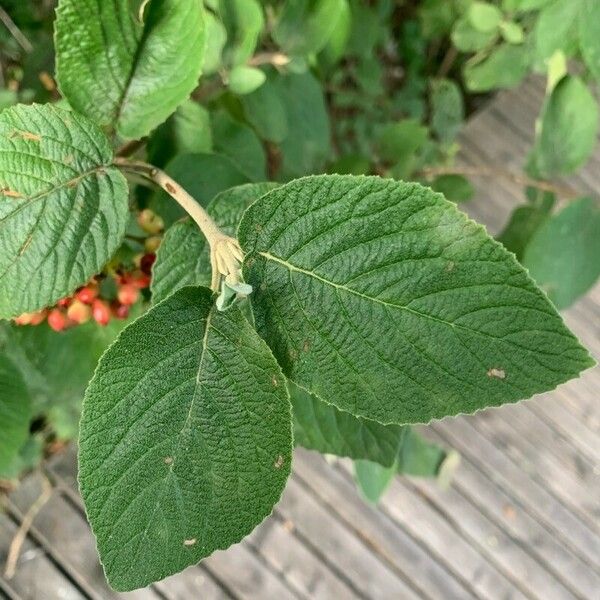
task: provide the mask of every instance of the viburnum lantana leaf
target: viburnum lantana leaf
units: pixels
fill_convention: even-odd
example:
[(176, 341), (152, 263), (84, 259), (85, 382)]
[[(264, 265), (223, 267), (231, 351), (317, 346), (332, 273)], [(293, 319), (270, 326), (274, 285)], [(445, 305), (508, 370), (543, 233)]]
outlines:
[[(153, 267), (152, 290), (153, 303), (158, 303), (178, 289), (187, 285), (210, 285), (211, 277), (210, 261), (207, 242), (196, 224), (187, 218), (176, 223), (168, 229), (157, 253), (157, 259)], [(235, 187), (220, 193), (208, 204), (207, 211), (223, 231), (229, 235), (235, 235), (239, 223), (246, 208), (261, 196), (278, 185), (271, 183), (253, 183)]]
[(292, 401), (294, 424), (294, 441), (296, 445), (323, 453), (355, 459), (364, 459), (388, 466), (395, 464), (406, 428), (398, 425), (385, 425), (355, 416), (321, 400), (312, 394), (310, 394), (289, 380), (288, 387)]
[(0, 423), (3, 431), (0, 437), (0, 476), (9, 469), (11, 463), (27, 439), (31, 417), (31, 398), (21, 374), (13, 362), (4, 355), (0, 355)]
[(122, 241), (128, 217), (128, 189), (124, 176), (112, 165), (113, 153), (107, 138), (96, 125), (81, 115), (50, 105), (20, 106), (3, 111), (0, 115), (0, 319), (36, 310), (53, 303), (87, 281), (105, 265)]
[(147, 134), (166, 119), (188, 96), (197, 84), (203, 62), (204, 48), (204, 29), (202, 1), (198, 0), (174, 0), (144, 3), (140, 0), (118, 0), (107, 2), (96, 0), (60, 0), (57, 12), (55, 41), (57, 56), (57, 73), (60, 89), (73, 108), (101, 124), (116, 129), (123, 138), (139, 138)]
[(109, 583), (117, 590), (133, 590), (179, 571), (205, 557), (242, 539), (271, 512), (281, 493), (290, 471), (292, 443), (290, 404), (285, 380), (271, 352), (235, 306), (225, 314), (216, 310), (208, 288), (187, 287), (176, 292), (125, 329), (103, 356), (84, 399), (80, 441), (80, 487)]
[(239, 239), (246, 254), (245, 279), (255, 290), (250, 297), (258, 330), (272, 348), (286, 375), (304, 388), (351, 414), (385, 423), (416, 423), (516, 401), (553, 388), (593, 365), (593, 361), (564, 324), (552, 305), (510, 253), (442, 196), (419, 185), (371, 177), (315, 176), (297, 180), (267, 193), (247, 210), (239, 227)]

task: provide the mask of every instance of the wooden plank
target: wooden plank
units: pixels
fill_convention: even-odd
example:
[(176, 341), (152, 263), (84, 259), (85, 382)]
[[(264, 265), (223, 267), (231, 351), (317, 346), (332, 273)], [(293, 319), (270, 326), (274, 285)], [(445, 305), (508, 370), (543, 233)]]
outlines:
[(331, 468), (319, 454), (301, 449), (297, 449), (294, 458), (294, 475), (319, 498), (343, 522), (344, 526), (355, 532), (366, 544), (374, 552), (405, 580), (411, 580), (422, 598), (434, 598), (447, 597), (467, 599), (476, 596), (469, 585), (432, 558), (426, 549), (410, 536), (408, 532), (382, 512), (364, 502), (357, 492), (356, 486), (335, 469)]
[[(600, 531), (593, 515), (600, 514), (600, 506), (591, 486), (586, 487), (579, 478), (573, 475), (540, 446), (534, 445), (536, 433), (532, 433), (534, 439), (530, 439), (527, 431), (523, 431), (518, 418), (512, 423), (495, 414), (504, 409), (484, 411), (470, 420), (470, 424), (480, 432), (524, 471), (547, 490), (551, 491), (556, 498), (591, 531), (600, 536)], [(520, 415), (522, 407), (518, 407)]]
[[(19, 559), (18, 566), (15, 575), (8, 584), (18, 595), (23, 600), (40, 600), (46, 598), (59, 598), (63, 600), (82, 600), (87, 599), (78, 588), (74, 586), (48, 558), (42, 549), (29, 538), (24, 542)], [(17, 530), (17, 526), (7, 515), (0, 512), (0, 565), (5, 565), (8, 554), (8, 550)]]
[[(600, 576), (557, 540), (556, 536), (539, 523), (528, 511), (526, 507), (507, 492), (505, 487), (497, 485), (489, 479), (464, 456), (453, 478), (452, 487), (475, 506), (492, 521), (512, 536), (513, 541), (534, 557), (570, 590), (575, 597), (590, 598), (600, 589)], [(430, 427), (423, 427), (420, 432), (429, 439), (442, 445), (446, 445), (445, 441)]]
[(326, 600), (330, 598), (345, 598), (351, 600), (359, 597), (350, 586), (340, 579), (294, 535), (295, 526), (293, 522), (279, 518), (279, 514), (276, 509), (274, 518), (269, 519), (249, 536), (246, 541), (253, 549), (267, 561), (271, 569), (279, 574), (296, 593), (300, 596), (314, 600)]
[(561, 541), (582, 560), (600, 570), (600, 539), (592, 532), (549, 492), (506, 456), (469, 423), (469, 418), (455, 418), (433, 423), (432, 427), (445, 440), (448, 445), (455, 448), (469, 459), (485, 476), (507, 492), (527, 508), (528, 512), (547, 528), (555, 533)]
[(418, 598), (418, 594), (376, 555), (372, 553), (365, 543), (340, 523), (326, 506), (308, 492), (298, 479), (292, 476), (277, 509), (283, 518), (294, 523), (295, 531), (319, 558), (327, 563), (359, 596), (370, 599), (381, 598)]
[[(481, 553), (481, 549), (474, 547), (470, 540), (466, 540), (448, 519), (425, 501), (423, 496), (416, 492), (413, 487), (401, 478), (396, 478), (391, 484), (378, 507), (395, 521), (408, 530), (415, 539), (419, 539), (431, 554), (433, 559), (444, 564), (470, 586), (478, 596), (491, 599), (512, 598), (522, 598), (526, 597), (519, 588), (503, 574)], [(351, 478), (351, 463), (345, 460), (339, 462), (347, 477)]]

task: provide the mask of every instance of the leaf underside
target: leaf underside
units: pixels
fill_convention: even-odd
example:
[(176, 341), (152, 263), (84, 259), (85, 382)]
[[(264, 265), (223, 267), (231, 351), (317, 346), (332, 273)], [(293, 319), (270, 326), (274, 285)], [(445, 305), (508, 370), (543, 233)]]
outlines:
[(209, 289), (185, 287), (169, 297), (124, 330), (103, 357), (85, 396), (81, 425), (79, 477), (81, 491), (108, 580), (115, 589), (123, 591), (142, 587), (192, 565), (217, 550), (238, 542), (269, 514), (281, 493), (290, 471), (292, 442), (290, 405), (284, 378), (270, 351), (235, 307), (226, 313), (215, 311)]
[(141, 0), (116, 0), (109, 2), (101, 0), (61, 0), (57, 13), (55, 41), (57, 53), (57, 76), (61, 90), (73, 108), (101, 124), (116, 129), (124, 138), (141, 138), (161, 123), (187, 98), (197, 84), (203, 60), (204, 48), (204, 29), (201, 0), (186, 0), (152, 1), (146, 6), (143, 25), (133, 5), (141, 5)]
[(563, 323), (551, 304), (509, 252), (440, 195), (419, 185), (371, 177), (315, 176), (294, 181), (266, 194), (247, 210), (238, 232), (246, 257), (245, 277), (255, 290), (251, 297), (257, 327), (290, 379), (347, 412), (383, 423), (425, 423), (433, 419), (513, 402), (553, 388), (594, 363)]
[(87, 281), (104, 266), (118, 247), (123, 237), (128, 213), (128, 194), (126, 181), (121, 173), (111, 165), (112, 151), (107, 139), (97, 126), (81, 115), (49, 105), (21, 106), (3, 111), (0, 115), (0, 318), (7, 318), (50, 305)]

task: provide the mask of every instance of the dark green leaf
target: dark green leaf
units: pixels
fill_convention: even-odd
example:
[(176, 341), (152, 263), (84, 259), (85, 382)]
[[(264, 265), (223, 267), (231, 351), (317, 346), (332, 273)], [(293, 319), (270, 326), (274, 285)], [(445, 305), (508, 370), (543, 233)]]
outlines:
[(239, 239), (246, 254), (245, 279), (254, 289), (251, 299), (258, 331), (270, 344), (286, 375), (304, 388), (355, 415), (385, 423), (415, 423), (514, 401), (551, 389), (594, 363), (563, 323), (551, 304), (509, 252), (443, 197), (419, 185), (376, 178), (331, 175), (302, 178), (267, 193), (247, 210), (239, 229)]
[(474, 188), (468, 179), (460, 175), (451, 175), (442, 175), (436, 178), (431, 184), (432, 189), (444, 195), (449, 200), (456, 203), (465, 202), (471, 200), (475, 192)]
[(118, 591), (137, 589), (177, 572), (211, 554), (241, 540), (271, 512), (282, 491), (290, 471), (292, 444), (290, 405), (285, 380), (270, 351), (235, 307), (225, 313), (215, 310), (209, 289), (184, 287), (125, 329), (103, 356), (85, 397), (81, 425), (78, 481), (109, 583)]
[(264, 26), (264, 18), (261, 3), (256, 0), (219, 0), (219, 12), (227, 31), (227, 42), (223, 53), (226, 64), (237, 65), (244, 64), (253, 54), (256, 48), (259, 36)]
[(583, 0), (583, 4), (580, 13), (579, 27), (580, 47), (585, 62), (596, 80), (600, 80), (600, 3), (596, 0)]
[(542, 9), (536, 22), (534, 31), (535, 51), (538, 61), (548, 60), (557, 50), (563, 50), (567, 55), (576, 47), (578, 15), (582, 5), (582, 0), (554, 0)]
[(559, 310), (567, 307), (594, 285), (600, 275), (600, 210), (595, 199), (583, 198), (571, 203), (559, 213), (545, 221), (537, 230), (525, 250), (523, 263), (529, 270), (531, 275), (548, 294)]
[(464, 104), (462, 94), (458, 85), (453, 81), (446, 79), (434, 80), (431, 85), (431, 127), (433, 132), (441, 142), (448, 144), (454, 141), (464, 121)]
[(31, 407), (31, 399), (25, 383), (21, 374), (15, 365), (5, 356), (0, 353), (0, 424), (1, 428), (0, 443), (0, 475), (7, 472), (28, 437), (30, 421), (32, 416)]
[(111, 257), (122, 241), (128, 216), (128, 194), (126, 181), (121, 173), (111, 165), (113, 156), (110, 144), (100, 129), (89, 120), (75, 113), (49, 105), (20, 106), (3, 111), (0, 115), (0, 318), (12, 317), (50, 305), (88, 281)]
[(105, 2), (94, 0), (61, 0), (57, 12), (56, 27), (57, 76), (61, 90), (73, 108), (101, 124), (115, 128), (123, 138), (139, 138), (147, 134), (166, 119), (197, 85), (204, 54), (204, 27), (201, 3), (197, 0), (185, 0), (153, 1), (146, 5), (142, 23), (134, 8), (141, 1), (119, 0)]
[(519, 84), (527, 74), (529, 66), (529, 53), (527, 47), (507, 44), (499, 45), (484, 61), (474, 64), (467, 64), (464, 71), (465, 82), (468, 89), (474, 92), (483, 92), (503, 88), (512, 88)]

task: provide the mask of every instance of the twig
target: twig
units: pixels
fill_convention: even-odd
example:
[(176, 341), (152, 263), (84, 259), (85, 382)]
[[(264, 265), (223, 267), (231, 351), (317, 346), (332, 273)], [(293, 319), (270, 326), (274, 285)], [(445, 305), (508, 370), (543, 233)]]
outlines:
[(428, 180), (443, 175), (461, 175), (474, 177), (497, 178), (501, 178), (510, 180), (520, 185), (531, 187), (544, 191), (553, 193), (568, 199), (573, 199), (579, 196), (578, 192), (567, 186), (563, 186), (544, 181), (538, 180), (509, 171), (493, 167), (427, 167), (418, 172), (417, 176), (423, 177)]
[(32, 45), (27, 38), (21, 31), (14, 22), (6, 11), (0, 5), (0, 20), (2, 22), (25, 52), (30, 53), (33, 49)]
[(249, 59), (247, 64), (250, 66), (258, 66), (268, 64), (272, 65), (278, 68), (287, 65), (291, 59), (286, 55), (280, 52), (266, 52), (262, 53), (258, 53)]
[(134, 154), (146, 144), (148, 138), (143, 138), (139, 140), (132, 140), (126, 143), (117, 150), (116, 156), (121, 157), (129, 157)]
[(114, 161), (115, 165), (126, 171), (139, 175), (153, 182), (178, 202), (196, 223), (209, 243), (212, 273), (211, 289), (218, 292), (221, 276), (226, 278), (227, 283), (234, 285), (241, 283), (241, 263), (243, 259), (243, 253), (237, 240), (223, 233), (219, 227), (202, 206), (184, 189), (174, 180), (162, 170), (149, 164), (139, 161), (131, 161), (118, 156)]
[(445, 78), (448, 73), (452, 67), (458, 55), (457, 49), (452, 44), (444, 56), (444, 57), (440, 65), (437, 75), (438, 78)]
[(4, 573), (5, 578), (9, 580), (13, 578), (15, 574), (18, 560), (23, 544), (32, 525), (37, 515), (50, 498), (52, 494), (53, 490), (52, 484), (45, 475), (42, 475), (42, 492), (26, 513), (19, 528), (10, 545)]

